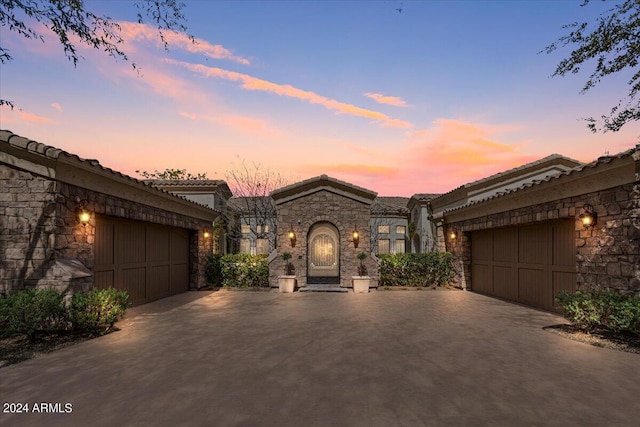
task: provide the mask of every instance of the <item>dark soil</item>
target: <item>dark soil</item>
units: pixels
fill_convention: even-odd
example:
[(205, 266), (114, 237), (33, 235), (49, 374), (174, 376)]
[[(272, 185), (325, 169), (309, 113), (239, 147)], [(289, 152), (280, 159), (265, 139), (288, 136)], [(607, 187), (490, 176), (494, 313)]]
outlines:
[(598, 347), (640, 354), (640, 335), (627, 332), (616, 332), (605, 329), (587, 330), (578, 325), (563, 324), (549, 326), (542, 329), (561, 335), (569, 339), (589, 344)]
[(29, 341), (26, 335), (19, 335), (8, 337), (0, 338), (0, 368), (27, 360), (35, 358), (43, 354), (49, 353), (68, 346), (91, 339), (93, 335), (86, 333), (65, 332), (38, 334), (34, 343)]

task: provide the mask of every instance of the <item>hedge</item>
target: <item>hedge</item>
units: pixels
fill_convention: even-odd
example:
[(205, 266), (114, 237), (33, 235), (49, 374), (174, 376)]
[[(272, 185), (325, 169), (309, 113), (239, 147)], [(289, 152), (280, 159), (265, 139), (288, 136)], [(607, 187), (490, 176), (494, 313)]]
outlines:
[(445, 252), (431, 252), (429, 253), (408, 253), (379, 255), (380, 260), (379, 269), (380, 279), (379, 284), (382, 286), (404, 286), (413, 287), (442, 286), (448, 284), (453, 277), (454, 272), (453, 267), (453, 254)]
[(35, 341), (37, 333), (47, 333), (65, 331), (72, 329), (93, 334), (103, 334), (109, 331), (117, 320), (123, 316), (128, 305), (128, 292), (111, 289), (100, 290), (95, 289), (87, 293), (79, 292), (74, 293), (69, 306), (65, 305), (63, 294), (53, 289), (30, 289), (10, 293), (5, 297), (0, 299), (0, 335), (9, 336), (25, 333), (30, 341)]
[(614, 331), (623, 331), (635, 333), (640, 333), (640, 298), (630, 295), (626, 295), (607, 289), (598, 289), (594, 290), (570, 292), (562, 291), (557, 294), (556, 298), (563, 310), (564, 316), (573, 323), (590, 330), (602, 328)]
[(268, 287), (269, 268), (267, 261), (267, 255), (262, 254), (258, 255), (240, 254), (223, 255), (220, 259), (220, 274), (222, 286), (229, 287)]

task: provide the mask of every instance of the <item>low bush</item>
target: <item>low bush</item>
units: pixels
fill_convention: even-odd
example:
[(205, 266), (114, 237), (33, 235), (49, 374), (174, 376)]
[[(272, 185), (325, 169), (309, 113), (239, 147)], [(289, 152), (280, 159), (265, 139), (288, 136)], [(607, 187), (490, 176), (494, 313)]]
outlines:
[(220, 286), (222, 282), (221, 261), (223, 255), (219, 254), (212, 254), (207, 257), (206, 261), (206, 265), (205, 276), (208, 284), (215, 286)]
[(35, 341), (37, 332), (50, 332), (67, 328), (67, 313), (65, 307), (63, 294), (53, 289), (30, 289), (22, 291), (9, 293), (5, 298), (0, 299), (0, 325), (4, 326), (3, 335), (26, 334), (30, 342)]
[(125, 290), (109, 289), (94, 289), (88, 292), (78, 292), (73, 295), (70, 308), (70, 319), (74, 329), (95, 334), (102, 335), (113, 329), (115, 322), (123, 317), (129, 304), (129, 295)]
[(573, 323), (590, 330), (598, 328), (603, 328), (615, 331), (622, 331), (640, 333), (640, 298), (629, 295), (624, 295), (608, 289), (593, 290), (572, 292), (562, 291), (556, 295), (556, 299), (562, 308), (565, 317)]
[(269, 287), (268, 283), (269, 269), (267, 261), (267, 255), (231, 254), (222, 256), (220, 260), (221, 280), (222, 285), (226, 287)]
[(380, 255), (379, 273), (381, 286), (407, 286), (411, 287), (442, 286), (447, 284), (452, 278), (454, 273), (453, 266), (453, 256), (451, 253), (431, 252), (429, 253), (414, 253), (392, 254)]

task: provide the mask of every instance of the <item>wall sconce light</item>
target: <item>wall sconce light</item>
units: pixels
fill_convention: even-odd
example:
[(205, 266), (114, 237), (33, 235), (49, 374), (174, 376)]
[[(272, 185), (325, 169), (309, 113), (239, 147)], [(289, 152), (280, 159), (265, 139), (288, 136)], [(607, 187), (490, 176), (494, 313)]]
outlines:
[(78, 201), (78, 205), (75, 210), (77, 221), (83, 225), (88, 224), (91, 218), (91, 212), (87, 208), (88, 202), (85, 198)]
[(296, 243), (296, 236), (295, 232), (292, 227), (291, 227), (288, 233), (288, 237), (290, 242), (291, 247), (294, 248)]
[(597, 223), (597, 214), (594, 210), (592, 205), (586, 203), (583, 207), (583, 213), (581, 213), (579, 217), (581, 222), (584, 227), (588, 227), (593, 226)]
[(208, 229), (207, 231), (206, 228), (203, 233), (204, 240), (205, 239), (209, 239), (211, 235), (211, 234)]
[(449, 233), (449, 236), (450, 240), (454, 240), (457, 239), (458, 235), (457, 237), (457, 232), (455, 230), (451, 230)]
[(354, 226), (354, 231), (352, 232), (353, 242), (355, 248), (358, 248), (359, 242), (359, 233), (356, 226), (355, 228)]

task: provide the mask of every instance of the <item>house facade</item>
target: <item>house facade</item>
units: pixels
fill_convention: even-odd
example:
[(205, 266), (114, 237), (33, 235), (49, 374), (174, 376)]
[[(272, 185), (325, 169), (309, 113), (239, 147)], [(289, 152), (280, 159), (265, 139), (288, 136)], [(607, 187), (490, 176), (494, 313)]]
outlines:
[(456, 272), (454, 284), (461, 288), (549, 310), (555, 310), (553, 295), (560, 290), (605, 287), (637, 295), (640, 291), (640, 146), (585, 164), (556, 154), (461, 186), (443, 194), (421, 193), (408, 197), (380, 197), (374, 192), (323, 174), (276, 190), (264, 198), (234, 198), (225, 181), (140, 181), (58, 149), (1, 130), (0, 135), (0, 293), (31, 286), (53, 286), (72, 289), (113, 286), (128, 289), (137, 305), (179, 292), (206, 286), (204, 267), (207, 254), (241, 252), (268, 255), (271, 286), (277, 286), (277, 276), (284, 273), (283, 253), (290, 252), (299, 287), (349, 287), (358, 267), (357, 254), (365, 252), (365, 265), (375, 287), (378, 276), (378, 255), (389, 253), (444, 251), (453, 252)]

